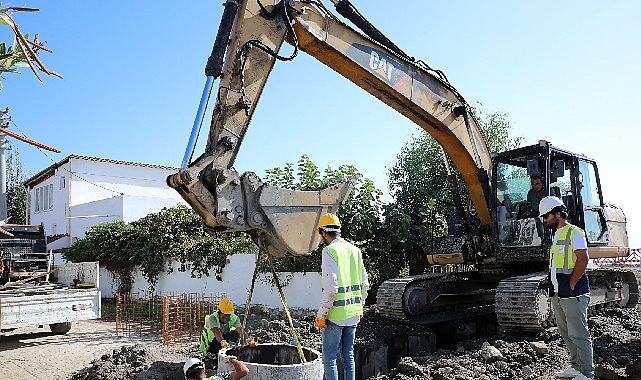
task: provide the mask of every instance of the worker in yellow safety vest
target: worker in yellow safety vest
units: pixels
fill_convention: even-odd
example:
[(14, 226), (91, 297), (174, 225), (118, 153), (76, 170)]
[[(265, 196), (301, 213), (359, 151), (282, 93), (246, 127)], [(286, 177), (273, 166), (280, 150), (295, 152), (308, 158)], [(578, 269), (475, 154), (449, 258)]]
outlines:
[(557, 323), (559, 333), (563, 338), (570, 355), (570, 367), (554, 374), (558, 377), (579, 380), (593, 379), (594, 374), (592, 341), (588, 327), (587, 313), (590, 300), (590, 289), (588, 277), (586, 271), (589, 259), (585, 233), (582, 229), (567, 222), (567, 210), (560, 198), (553, 196), (547, 196), (540, 201), (539, 208), (540, 215), (547, 226), (555, 231), (550, 253), (550, 299)]
[(243, 338), (244, 343), (255, 347), (257, 343), (250, 338), (246, 337), (241, 325), (240, 319), (234, 312), (234, 306), (232, 301), (228, 298), (223, 298), (218, 305), (218, 309), (211, 314), (206, 316), (202, 333), (200, 339), (200, 351), (206, 356), (216, 357), (221, 348), (227, 348), (231, 343), (235, 343), (239, 341)]
[(354, 343), (356, 327), (363, 314), (363, 308), (369, 287), (368, 277), (364, 266), (360, 249), (340, 237), (341, 222), (336, 215), (329, 213), (319, 218), (318, 231), (326, 245), (322, 252), (322, 276), (323, 288), (321, 300), (316, 318), (316, 326), (321, 329), (323, 338), (322, 351), (322, 358), (324, 366), (325, 380), (338, 380), (337, 360), (340, 349), (344, 367), (344, 380), (355, 380), (354, 361)]

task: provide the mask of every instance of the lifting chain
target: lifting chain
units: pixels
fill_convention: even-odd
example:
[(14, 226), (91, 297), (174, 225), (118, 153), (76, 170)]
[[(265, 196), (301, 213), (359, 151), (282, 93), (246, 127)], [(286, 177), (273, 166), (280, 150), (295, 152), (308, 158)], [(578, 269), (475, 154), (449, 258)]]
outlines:
[(293, 323), (289, 309), (277, 275), (274, 267), (272, 261), (272, 257), (268, 253), (268, 260), (273, 276), (275, 284), (276, 283), (279, 293), (282, 302), (286, 313), (292, 334), (294, 338), (301, 363), (305, 363), (306, 361), (298, 335), (293, 325)]
[(246, 326), (247, 318), (250, 312), (250, 306), (254, 288), (259, 269), (260, 256), (263, 251), (267, 254), (268, 262), (273, 275), (274, 281), (278, 289), (280, 298), (287, 316), (289, 324), (301, 362), (302, 363), (306, 363), (306, 359), (303, 352), (299, 337), (293, 325), (293, 322), (286, 299), (276, 272), (272, 262), (272, 257), (262, 247), (258, 252), (256, 259), (254, 272), (246, 304), (242, 327), (242, 331), (246, 332)]

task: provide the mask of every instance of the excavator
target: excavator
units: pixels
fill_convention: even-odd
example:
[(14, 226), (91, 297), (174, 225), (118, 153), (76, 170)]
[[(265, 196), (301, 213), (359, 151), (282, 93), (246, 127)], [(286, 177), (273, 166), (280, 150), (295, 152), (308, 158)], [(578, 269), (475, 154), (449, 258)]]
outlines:
[[(596, 163), (587, 157), (561, 149), (542, 139), (538, 144), (498, 153), (490, 152), (483, 132), (470, 106), (443, 73), (408, 55), (371, 24), (348, 0), (332, 0), (336, 12), (355, 26), (350, 26), (318, 0), (227, 0), (213, 48), (205, 69), (209, 91), (213, 80), (219, 80), (205, 151), (192, 162), (184, 162), (181, 171), (166, 178), (168, 185), (178, 191), (209, 227), (219, 231), (245, 231), (264, 250), (274, 257), (309, 255), (320, 243), (315, 227), (322, 213), (335, 212), (354, 186), (353, 178), (313, 191), (298, 191), (274, 187), (264, 182), (253, 172), (237, 173), (233, 164), (269, 75), (277, 60), (292, 61), (301, 49), (423, 128), (441, 145), (447, 161), (453, 164), (458, 174), (450, 174), (451, 187), (461, 227), (459, 234), (437, 238), (430, 243), (428, 261), (434, 265), (462, 264), (471, 270), (448, 273), (431, 273), (384, 281), (376, 297), (379, 313), (388, 318), (409, 324), (427, 324), (495, 313), (500, 331), (539, 331), (554, 321), (548, 298), (548, 264), (551, 233), (543, 224), (529, 195), (531, 177), (541, 178), (545, 195), (557, 195), (567, 205), (570, 222), (586, 230), (590, 258), (617, 258), (629, 255), (625, 215), (620, 208), (604, 202)], [(638, 303), (638, 285), (634, 274), (625, 270), (593, 269), (591, 273), (591, 307), (626, 307)], [(469, 192), (469, 207), (464, 205), (457, 186), (461, 180)], [(294, 48), (289, 56), (280, 53), (284, 41)]]

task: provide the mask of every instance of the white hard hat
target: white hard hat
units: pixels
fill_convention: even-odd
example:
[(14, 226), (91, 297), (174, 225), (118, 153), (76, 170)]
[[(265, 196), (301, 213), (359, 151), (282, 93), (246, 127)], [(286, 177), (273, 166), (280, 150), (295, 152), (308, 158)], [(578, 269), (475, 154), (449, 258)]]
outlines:
[(204, 365), (200, 359), (196, 358), (189, 358), (185, 363), (183, 367), (183, 371), (186, 378), (187, 376), (187, 372), (193, 367), (200, 367), (204, 368)]
[(548, 213), (556, 207), (561, 207), (565, 208), (565, 206), (562, 201), (558, 197), (552, 196), (546, 196), (540, 201), (539, 206), (539, 212), (540, 212), (539, 216), (543, 216), (544, 214)]

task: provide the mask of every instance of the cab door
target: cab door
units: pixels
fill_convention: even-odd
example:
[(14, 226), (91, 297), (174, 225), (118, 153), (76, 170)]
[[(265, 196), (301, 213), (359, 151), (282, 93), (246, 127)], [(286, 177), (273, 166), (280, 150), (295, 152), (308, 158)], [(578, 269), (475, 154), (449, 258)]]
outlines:
[(580, 201), (579, 205), (583, 215), (581, 219), (586, 235), (589, 244), (596, 245), (605, 245), (608, 241), (607, 226), (605, 212), (603, 206), (603, 200), (597, 168), (595, 162), (579, 158), (578, 163), (579, 170), (577, 178), (577, 183), (580, 195)]

